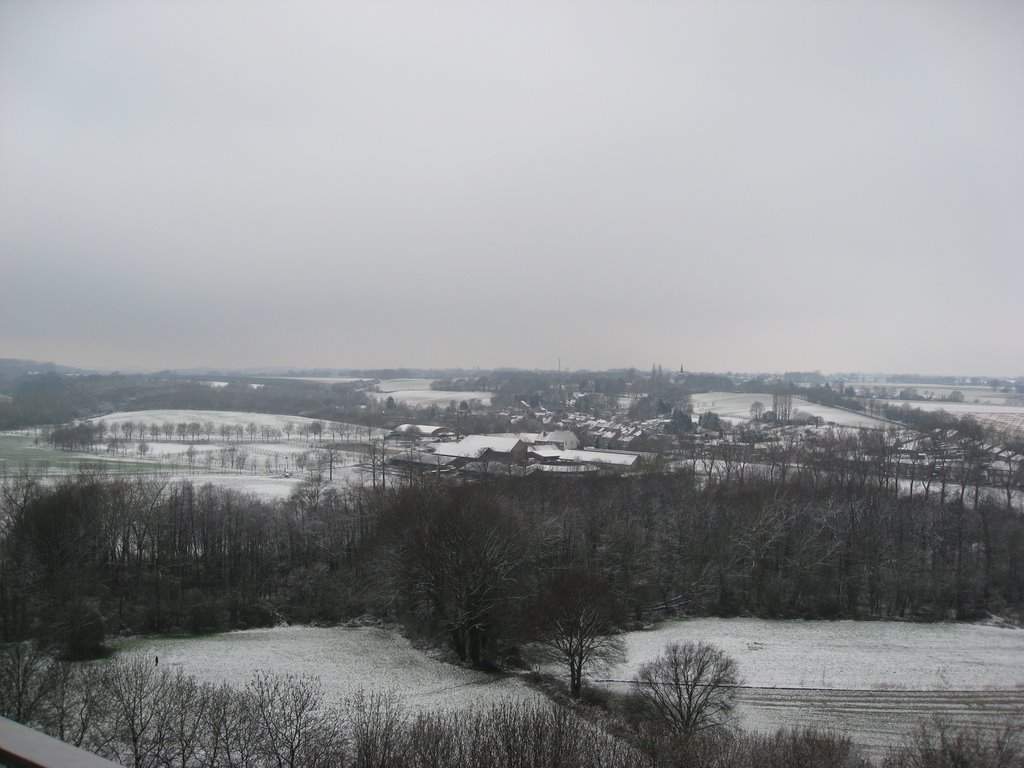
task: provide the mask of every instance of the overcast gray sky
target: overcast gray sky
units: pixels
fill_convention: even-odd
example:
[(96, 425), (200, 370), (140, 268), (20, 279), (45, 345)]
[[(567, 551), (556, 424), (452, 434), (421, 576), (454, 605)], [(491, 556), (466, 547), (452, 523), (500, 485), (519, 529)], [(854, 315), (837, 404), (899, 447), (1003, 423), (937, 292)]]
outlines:
[(228, 1), (0, 2), (0, 355), (103, 367), (268, 366), (502, 366), (596, 368), (661, 364), (695, 370), (849, 370), (1010, 375), (1024, 373), (1024, 2), (923, 0), (643, 2), (276, 2)]

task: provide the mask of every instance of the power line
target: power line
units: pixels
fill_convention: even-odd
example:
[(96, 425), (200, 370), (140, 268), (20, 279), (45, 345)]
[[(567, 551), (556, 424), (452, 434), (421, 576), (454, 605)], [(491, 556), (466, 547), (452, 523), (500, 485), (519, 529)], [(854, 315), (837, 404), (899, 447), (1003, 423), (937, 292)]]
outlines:
[[(917, 689), (895, 688), (840, 688), (780, 686), (762, 686), (739, 684), (733, 685), (718, 685), (714, 687), (741, 690), (751, 690), (803, 692), (848, 693), (892, 694), (896, 695), (911, 694), (999, 694), (1015, 695), (1024, 700), (1024, 690), (991, 688), (983, 689)], [(617, 683), (633, 685), (650, 685), (649, 681), (641, 683), (634, 680), (612, 679), (593, 679), (594, 683)], [(671, 682), (654, 682), (659, 685), (672, 686)], [(702, 689), (708, 686), (694, 686)]]

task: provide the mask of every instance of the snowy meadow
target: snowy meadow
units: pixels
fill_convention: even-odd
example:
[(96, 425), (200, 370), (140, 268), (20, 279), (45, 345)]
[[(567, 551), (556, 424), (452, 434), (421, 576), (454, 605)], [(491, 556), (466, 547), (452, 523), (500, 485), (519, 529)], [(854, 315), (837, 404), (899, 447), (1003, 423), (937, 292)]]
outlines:
[[(640, 664), (654, 658), (668, 642), (711, 642), (738, 661), (743, 686), (738, 693), (738, 718), (741, 726), (769, 733), (780, 727), (816, 727), (848, 735), (874, 757), (880, 757), (920, 723), (937, 714), (961, 725), (998, 729), (1024, 709), (1024, 630), (970, 624), (701, 618), (666, 622), (651, 630), (625, 634), (627, 662), (608, 671), (605, 680), (629, 680)], [(610, 682), (603, 685), (616, 690), (627, 690), (627, 684)]]
[[(596, 678), (594, 684), (623, 693), (638, 666), (655, 657), (668, 642), (705, 641), (719, 646), (738, 661), (744, 687), (739, 691), (738, 722), (743, 727), (768, 732), (780, 727), (814, 726), (848, 735), (871, 755), (881, 756), (919, 723), (937, 713), (959, 724), (996, 728), (1024, 706), (1024, 630), (979, 625), (836, 621), (789, 621), (705, 618), (663, 622), (653, 629), (625, 633), (627, 661)], [(434, 660), (391, 629), (295, 626), (240, 631), (190, 638), (136, 638), (119, 641), (119, 651), (143, 653), (205, 681), (242, 685), (259, 669), (318, 676), (329, 699), (340, 702), (362, 689), (393, 691), (405, 705), (418, 712), (447, 708), (467, 711), (504, 700), (533, 701), (539, 696), (516, 677), (499, 677)], [(565, 675), (559, 667), (549, 667), (551, 673)]]

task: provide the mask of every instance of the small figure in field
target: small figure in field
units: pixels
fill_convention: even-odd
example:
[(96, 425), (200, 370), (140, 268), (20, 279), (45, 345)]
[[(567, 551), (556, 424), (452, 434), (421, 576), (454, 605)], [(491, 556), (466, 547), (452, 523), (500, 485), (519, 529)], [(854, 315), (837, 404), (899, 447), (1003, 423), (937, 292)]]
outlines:
[(155, 666), (158, 666), (159, 662), (159, 657), (157, 656), (155, 656)]

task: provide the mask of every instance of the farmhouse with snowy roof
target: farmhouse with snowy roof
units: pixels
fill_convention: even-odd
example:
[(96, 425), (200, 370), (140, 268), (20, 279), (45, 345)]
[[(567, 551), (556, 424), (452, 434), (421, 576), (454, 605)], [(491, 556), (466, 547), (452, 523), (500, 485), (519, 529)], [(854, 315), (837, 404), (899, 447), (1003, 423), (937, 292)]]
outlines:
[[(522, 474), (534, 471), (568, 472), (607, 471), (618, 472), (638, 469), (651, 459), (650, 455), (634, 451), (580, 449), (580, 441), (574, 431), (562, 429), (536, 433), (516, 433), (481, 435), (469, 435), (457, 441), (435, 442), (422, 446), (422, 450), (405, 451), (394, 456), (391, 463), (411, 473), (435, 472), (440, 475), (456, 471), (463, 473), (485, 474), (497, 471), (513, 474)], [(414, 434), (412, 429), (399, 427), (395, 433)]]
[(577, 449), (580, 445), (580, 441), (577, 435), (569, 430), (553, 430), (536, 433), (527, 432), (513, 433), (504, 433), (497, 436), (508, 437), (514, 437), (521, 440), (529, 446), (549, 446), (560, 450), (569, 449)]
[(511, 437), (492, 435), (470, 435), (458, 441), (437, 445), (434, 451), (437, 455), (466, 460), (501, 460), (515, 463), (524, 462), (527, 457), (527, 444), (516, 437)]
[(452, 430), (444, 426), (416, 424), (402, 424), (395, 428), (391, 434), (397, 437), (415, 438), (418, 437), (432, 437), (436, 438), (453, 435)]

